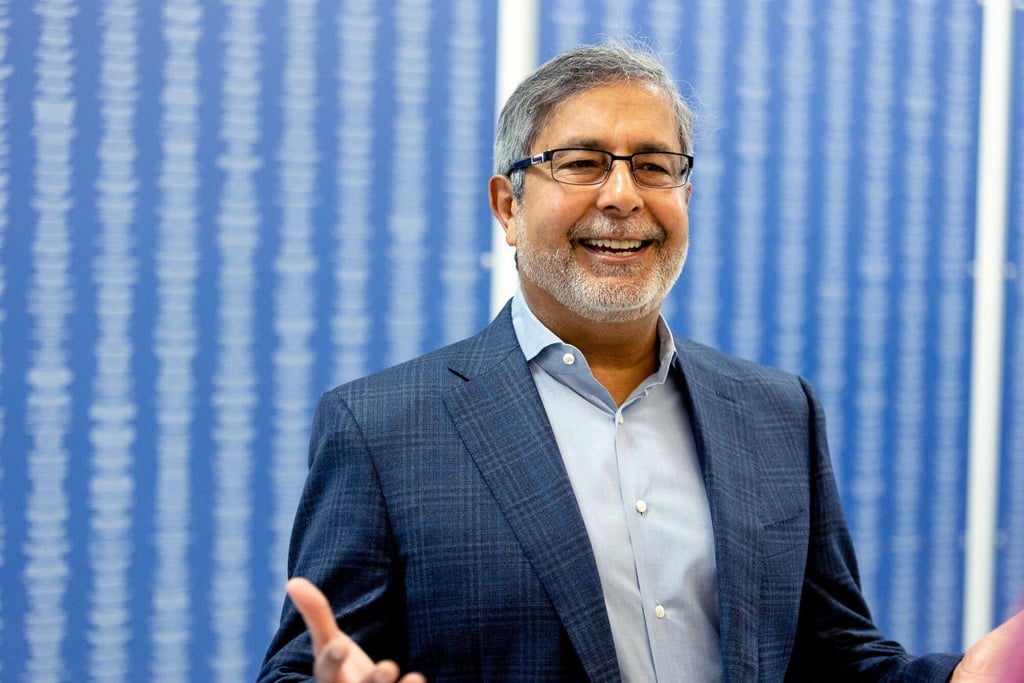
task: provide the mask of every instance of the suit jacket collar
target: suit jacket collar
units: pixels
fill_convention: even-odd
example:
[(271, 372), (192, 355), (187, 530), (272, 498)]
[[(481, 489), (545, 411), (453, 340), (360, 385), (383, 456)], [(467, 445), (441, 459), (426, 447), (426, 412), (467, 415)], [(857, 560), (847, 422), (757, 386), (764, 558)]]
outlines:
[(760, 556), (757, 548), (751, 546), (751, 539), (760, 538), (757, 505), (759, 492), (756, 463), (751, 454), (756, 453), (752, 445), (757, 437), (748, 411), (743, 410), (743, 388), (740, 381), (723, 372), (718, 353), (686, 340), (677, 340), (677, 363), (685, 382), (687, 403), (697, 450), (701, 462), (714, 529), (720, 614), (720, 636), (725, 680), (756, 680), (758, 660), (757, 630), (760, 586)]
[(524, 356), (516, 341), (508, 305), (483, 333), (465, 343), (462, 354), (450, 363), (451, 371), (468, 380), (442, 397), (465, 444), (543, 584), (591, 681), (610, 682), (619, 680), (619, 671), (596, 563), (582, 517), (544, 409)]

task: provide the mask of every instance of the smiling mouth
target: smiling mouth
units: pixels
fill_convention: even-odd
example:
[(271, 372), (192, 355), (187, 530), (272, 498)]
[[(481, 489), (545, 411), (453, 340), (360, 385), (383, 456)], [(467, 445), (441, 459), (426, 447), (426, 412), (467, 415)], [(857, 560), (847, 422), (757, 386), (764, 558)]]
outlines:
[(645, 246), (650, 243), (649, 241), (633, 240), (605, 239), (583, 239), (580, 243), (588, 249), (602, 253), (613, 254), (628, 254), (638, 252)]

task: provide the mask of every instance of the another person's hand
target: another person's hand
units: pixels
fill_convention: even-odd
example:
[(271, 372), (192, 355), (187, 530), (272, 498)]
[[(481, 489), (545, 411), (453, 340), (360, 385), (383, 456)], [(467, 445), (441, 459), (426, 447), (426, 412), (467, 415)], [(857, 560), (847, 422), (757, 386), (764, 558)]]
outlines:
[(1014, 647), (1020, 647), (1024, 641), (1024, 611), (1021, 611), (979, 640), (967, 651), (951, 677), (950, 683), (997, 683), (1003, 681), (1024, 681), (1024, 671), (1013, 672), (1006, 670)]
[(293, 578), (287, 584), (286, 589), (289, 596), (302, 616), (312, 639), (314, 658), (314, 673), (317, 683), (413, 683), (425, 683), (424, 677), (416, 672), (399, 678), (400, 672), (398, 666), (392, 661), (375, 662), (347, 635), (339, 629), (328, 601), (321, 591), (305, 578)]

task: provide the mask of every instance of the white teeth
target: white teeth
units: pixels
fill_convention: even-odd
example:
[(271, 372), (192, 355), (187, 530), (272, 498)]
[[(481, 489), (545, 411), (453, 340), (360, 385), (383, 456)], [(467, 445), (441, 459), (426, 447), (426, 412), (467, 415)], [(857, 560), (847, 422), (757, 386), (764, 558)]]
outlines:
[(638, 240), (624, 240), (602, 239), (600, 240), (588, 240), (588, 244), (601, 248), (617, 250), (627, 250), (638, 249), (642, 246), (642, 242)]

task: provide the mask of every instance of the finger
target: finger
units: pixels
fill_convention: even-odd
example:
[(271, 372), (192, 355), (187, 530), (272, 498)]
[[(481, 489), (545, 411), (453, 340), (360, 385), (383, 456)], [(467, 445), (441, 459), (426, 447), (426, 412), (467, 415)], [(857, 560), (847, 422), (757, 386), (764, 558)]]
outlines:
[(402, 676), (399, 680), (400, 670), (398, 666), (395, 662), (388, 660), (384, 660), (376, 664), (374, 670), (361, 683), (365, 683), (410, 683), (426, 683), (425, 677), (419, 673), (412, 673)]
[(286, 591), (295, 606), (302, 616), (311, 636), (314, 653), (318, 655), (327, 644), (342, 634), (336, 623), (332, 610), (327, 599), (319, 589), (306, 579), (298, 577), (289, 580), (286, 586)]
[(340, 678), (339, 674), (349, 653), (349, 643), (340, 636), (328, 642), (323, 649), (315, 656), (314, 665), (314, 675), (316, 681), (336, 681)]
[(397, 665), (393, 661), (386, 660), (378, 663), (374, 666), (372, 671), (363, 679), (363, 683), (395, 683), (400, 675), (400, 671)]

